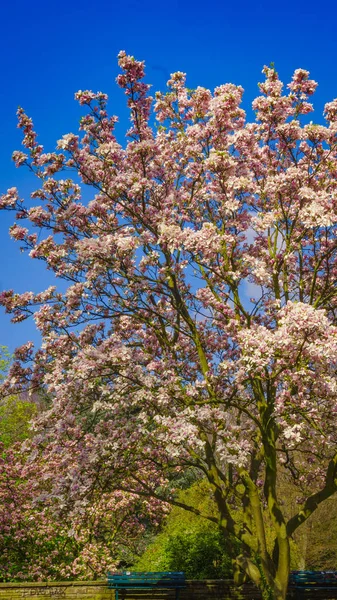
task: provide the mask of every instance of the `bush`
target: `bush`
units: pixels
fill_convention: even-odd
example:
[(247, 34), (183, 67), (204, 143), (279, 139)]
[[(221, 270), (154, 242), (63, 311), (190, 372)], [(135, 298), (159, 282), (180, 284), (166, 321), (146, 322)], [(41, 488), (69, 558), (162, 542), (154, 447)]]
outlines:
[[(166, 532), (158, 535), (149, 546), (141, 559), (134, 566), (135, 570), (174, 571), (184, 571), (188, 579), (215, 579), (232, 577), (232, 568), (229, 541), (222, 533), (214, 527), (214, 529), (190, 533), (183, 530), (180, 534), (171, 535)], [(238, 549), (237, 542), (234, 550)]]
[(215, 579), (232, 577), (232, 565), (228, 545), (228, 541), (220, 531), (214, 531), (207, 531), (189, 534), (183, 534), (169, 537), (167, 541), (166, 553), (167, 569), (175, 571), (181, 570), (185, 572), (186, 576), (191, 579), (204, 579), (211, 578)]
[[(232, 577), (231, 552), (235, 555), (239, 552), (239, 544), (221, 532), (215, 523), (202, 519), (194, 514), (175, 507), (169, 514), (162, 531), (150, 541), (146, 551), (133, 567), (135, 570), (154, 571), (184, 571), (187, 577), (193, 579), (218, 578)], [(216, 508), (208, 485), (206, 481), (199, 481), (186, 490), (180, 492), (179, 499), (208, 513), (218, 517)]]

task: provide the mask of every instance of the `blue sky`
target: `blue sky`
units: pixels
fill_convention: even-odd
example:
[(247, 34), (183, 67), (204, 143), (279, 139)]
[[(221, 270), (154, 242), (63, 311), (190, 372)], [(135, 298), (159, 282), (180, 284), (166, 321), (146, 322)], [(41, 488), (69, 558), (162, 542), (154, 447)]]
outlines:
[[(249, 111), (252, 100), (257, 94), (257, 81), (262, 79), (261, 70), (264, 64), (274, 63), (282, 79), (287, 82), (295, 68), (307, 68), (320, 85), (314, 100), (316, 110), (313, 119), (319, 123), (324, 104), (337, 96), (337, 38), (336, 34), (337, 6), (334, 0), (319, 3), (309, 0), (274, 2), (263, 0), (234, 2), (193, 0), (162, 2), (151, 0), (74, 1), (42, 2), (38, 0), (4, 0), (0, 14), (0, 60), (1, 64), (0, 103), (0, 193), (16, 184), (22, 196), (29, 194), (32, 184), (29, 174), (22, 169), (16, 171), (11, 161), (12, 150), (20, 149), (21, 136), (16, 127), (16, 109), (20, 104), (33, 119), (41, 142), (51, 152), (61, 135), (77, 129), (80, 111), (73, 98), (78, 89), (102, 90), (110, 95), (109, 111), (120, 116), (120, 133), (127, 129), (128, 124), (123, 93), (117, 87), (114, 80), (118, 73), (116, 57), (121, 48), (147, 62), (147, 81), (153, 84), (153, 90), (163, 89), (170, 73), (178, 70), (188, 72), (188, 87), (200, 85), (212, 88), (226, 82), (241, 84), (245, 89), (243, 108)], [(18, 244), (11, 241), (7, 233), (13, 217), (10, 213), (0, 212), (0, 289), (31, 290), (38, 291), (53, 283), (52, 276), (46, 273), (42, 264), (20, 253)], [(1, 308), (0, 313), (0, 343), (13, 348), (29, 339), (40, 343), (32, 321), (14, 326)]]

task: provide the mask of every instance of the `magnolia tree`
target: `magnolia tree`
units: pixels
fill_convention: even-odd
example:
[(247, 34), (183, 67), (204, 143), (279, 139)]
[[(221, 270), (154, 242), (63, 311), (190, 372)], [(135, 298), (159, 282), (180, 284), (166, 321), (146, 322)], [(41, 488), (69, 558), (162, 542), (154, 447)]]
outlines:
[[(16, 220), (10, 235), (69, 286), (64, 294), (54, 286), (38, 294), (3, 292), (0, 301), (16, 322), (33, 315), (44, 340), (34, 355), (31, 342), (20, 348), (4, 390), (12, 393), (20, 389), (44, 389), (51, 405), (38, 419), (31, 460), (41, 460), (45, 477), (53, 473), (50, 494), (69, 502), (76, 499), (78, 511), (94, 492), (132, 494), (146, 499), (152, 511), (161, 503), (180, 506), (218, 523), (223, 533), (240, 541), (240, 555), (232, 557), (237, 582), (249, 576), (268, 598), (286, 598), (292, 536), (321, 503), (337, 491), (336, 366), (337, 344), (336, 308), (337, 242), (337, 100), (325, 105), (326, 127), (307, 122), (313, 106), (307, 101), (317, 85), (303, 69), (296, 70), (286, 92), (274, 68), (264, 68), (265, 81), (259, 85), (261, 94), (253, 104), (257, 120), (249, 124), (240, 105), (243, 89), (229, 83), (211, 92), (205, 88), (187, 89), (183, 72), (172, 74), (167, 92), (149, 96), (149, 85), (143, 83), (144, 64), (120, 52), (118, 85), (125, 90), (132, 120), (124, 146), (114, 136), (116, 117), (108, 117), (106, 94), (80, 90), (75, 97), (86, 110), (77, 136), (71, 132), (58, 141), (56, 152), (46, 153), (37, 141), (31, 119), (19, 108), (19, 126), (23, 131), (25, 152), (14, 152), (16, 166), (27, 165), (38, 176), (39, 188), (31, 194), (33, 206), (25, 205), (15, 187), (1, 197), (1, 207), (16, 212)], [(177, 500), (175, 489), (183, 472), (207, 478), (221, 517), (208, 514)], [(297, 500), (291, 514), (286, 514), (280, 494), (279, 480), (287, 476), (297, 485)], [(93, 190), (90, 201), (81, 201), (81, 188)], [(271, 525), (273, 542), (265, 532)]]

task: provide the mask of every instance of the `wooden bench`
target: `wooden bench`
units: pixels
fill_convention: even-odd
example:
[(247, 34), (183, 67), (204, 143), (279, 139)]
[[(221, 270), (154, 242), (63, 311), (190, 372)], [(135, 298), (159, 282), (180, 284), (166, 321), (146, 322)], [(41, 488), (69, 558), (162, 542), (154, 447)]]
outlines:
[(290, 597), (310, 599), (311, 598), (323, 599), (328, 598), (337, 598), (337, 572), (333, 571), (292, 571), (289, 578), (288, 592)]
[(134, 572), (124, 571), (120, 573), (108, 573), (108, 587), (115, 590), (115, 599), (118, 600), (118, 594), (120, 590), (139, 590), (168, 589), (170, 590), (175, 589), (175, 599), (178, 600), (180, 589), (186, 587), (185, 576), (183, 572)]

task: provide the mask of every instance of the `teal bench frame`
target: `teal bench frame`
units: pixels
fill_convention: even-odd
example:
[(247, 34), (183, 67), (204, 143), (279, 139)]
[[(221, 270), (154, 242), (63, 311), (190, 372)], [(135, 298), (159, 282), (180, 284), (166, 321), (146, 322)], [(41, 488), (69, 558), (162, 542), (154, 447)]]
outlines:
[(128, 590), (140, 589), (138, 590), (159, 589), (175, 589), (175, 599), (179, 600), (179, 594), (180, 590), (186, 587), (185, 575), (184, 572), (134, 572), (124, 571), (117, 573), (108, 573), (108, 587), (115, 590), (115, 600), (119, 599), (119, 591), (130, 589)]
[(289, 592), (294, 591), (296, 595), (296, 598), (305, 597), (306, 593), (311, 592), (335, 591), (337, 596), (337, 571), (304, 571), (294, 571), (290, 573), (288, 589)]

